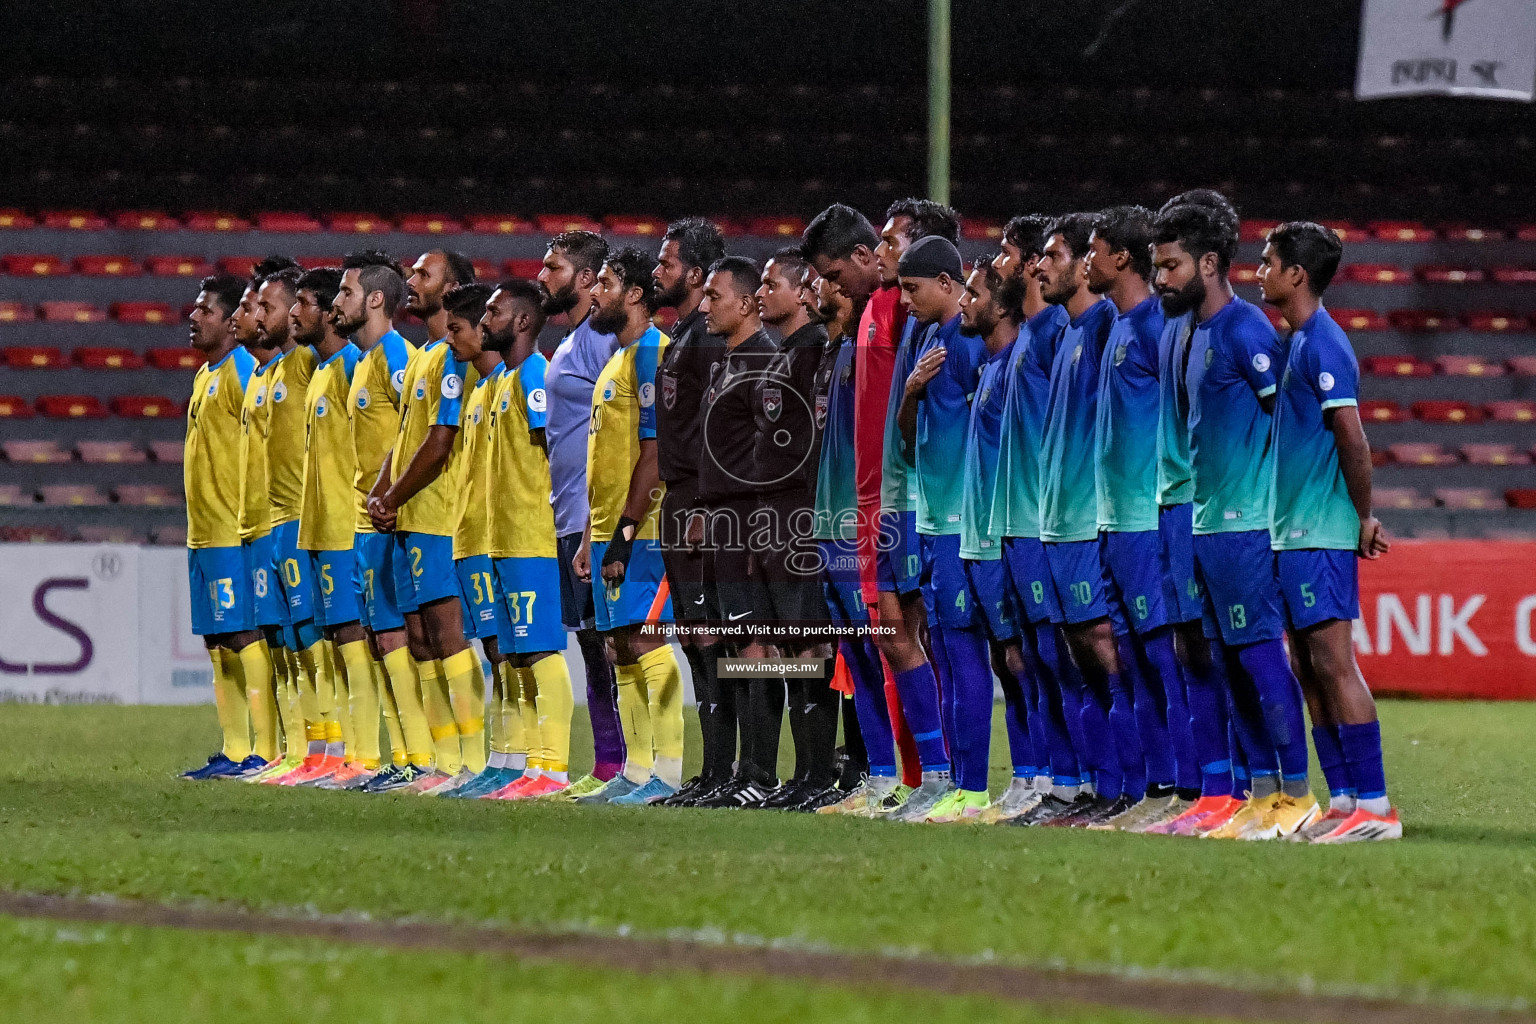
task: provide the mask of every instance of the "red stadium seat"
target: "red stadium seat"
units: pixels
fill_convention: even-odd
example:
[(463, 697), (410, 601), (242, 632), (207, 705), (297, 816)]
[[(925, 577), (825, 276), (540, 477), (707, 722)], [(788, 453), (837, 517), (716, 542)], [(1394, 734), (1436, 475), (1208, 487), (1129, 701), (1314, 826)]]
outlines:
[(1480, 422), (1484, 416), (1481, 409), (1467, 402), (1455, 400), (1421, 400), (1412, 403), (1411, 410), (1414, 418), (1427, 422), (1448, 423), (1463, 423)]
[(184, 459), (184, 443), (180, 441), (151, 441), (148, 446), (149, 452), (156, 462), (168, 464), (182, 464)]
[(72, 354), (75, 364), (85, 369), (141, 369), (145, 365), (142, 356), (133, 350), (119, 347), (87, 346), (76, 348)]
[(1529, 319), (1523, 315), (1505, 312), (1472, 312), (1465, 315), (1465, 322), (1468, 328), (1473, 331), (1497, 333), (1519, 332), (1527, 330), (1529, 326)]
[(0, 229), (28, 229), (34, 227), (36, 223), (34, 219), (23, 211), (15, 208), (0, 209)]
[(469, 232), (480, 234), (502, 234), (506, 235), (531, 234), (537, 232), (537, 227), (532, 221), (513, 215), (477, 215), (469, 218), (466, 225)]
[(1505, 498), (1510, 507), (1522, 509), (1536, 509), (1536, 488), (1516, 488), (1505, 491)]
[(48, 346), (11, 346), (0, 349), (0, 357), (3, 357), (4, 365), (12, 369), (60, 369), (68, 366), (68, 360), (59, 348)]
[(1347, 221), (1326, 220), (1321, 222), (1322, 226), (1330, 229), (1344, 242), (1348, 243), (1366, 240), (1368, 232), (1360, 227)]
[(1486, 403), (1483, 408), (1488, 419), (1499, 422), (1536, 422), (1536, 402), (1520, 400), (1504, 400)]
[(1486, 510), (1506, 507), (1505, 501), (1493, 491), (1487, 488), (1468, 487), (1435, 488), (1434, 495), (1437, 504), (1446, 508), (1461, 510)]
[(218, 272), (245, 278), (250, 277), (253, 266), (264, 258), (257, 256), (225, 256), (219, 258), (216, 263)]
[(1343, 280), (1361, 284), (1397, 284), (1406, 283), (1412, 279), (1408, 271), (1390, 264), (1372, 263), (1362, 263), (1360, 264), (1351, 264), (1341, 268), (1341, 276)]
[(251, 224), (245, 219), (229, 213), (214, 211), (195, 211), (184, 214), (183, 223), (188, 230), (199, 231), (216, 231), (225, 232), (250, 230)]
[(481, 283), (494, 283), (498, 277), (498, 267), (496, 263), (490, 260), (476, 258), (471, 261), (474, 269), (477, 281)]
[(745, 225), (735, 219), (725, 218), (711, 218), (719, 229), (724, 237), (738, 237), (747, 234)]
[(1263, 241), (1271, 230), (1279, 225), (1281, 221), (1269, 220), (1242, 220), (1240, 224), (1240, 238), (1245, 241)]
[(12, 301), (2, 301), (0, 305), (0, 323), (25, 322), (35, 320), (35, 311), (31, 305)]
[(1483, 376), (1502, 376), (1505, 372), (1505, 367), (1502, 362), (1478, 356), (1464, 355), (1444, 355), (1436, 358), (1434, 362), (1438, 372), (1445, 375), (1482, 377)]
[(1515, 232), (1515, 238), (1520, 241), (1530, 242), (1531, 241), (1536, 241), (1536, 224), (1524, 224), (1516, 227)]
[(1406, 442), (1389, 445), (1387, 450), (1393, 462), (1404, 465), (1417, 466), (1442, 466), (1454, 464), (1458, 461), (1457, 456), (1445, 451), (1438, 443), (1418, 442)]
[(1273, 327), (1278, 331), (1285, 332), (1291, 330), (1290, 326), (1278, 309), (1267, 304), (1261, 304), (1260, 308)]
[(39, 439), (41, 440), (27, 440), (7, 441), (2, 445), (6, 459), (15, 463), (46, 464), (59, 464), (71, 461), (70, 453), (53, 440)]
[(1506, 233), (1499, 229), (1482, 228), (1463, 224), (1444, 225), (1440, 230), (1441, 236), (1447, 240), (1475, 242), (1501, 240), (1506, 237)]
[(527, 279), (531, 281), (536, 279), (543, 266), (541, 259), (509, 259), (504, 265), (504, 270), (509, 276)]
[(55, 526), (15, 526), (0, 528), (0, 540), (11, 543), (64, 543), (69, 541), (70, 535), (64, 528)]
[(255, 222), (257, 230), (265, 232), (282, 233), (309, 233), (323, 230), (321, 223), (306, 213), (289, 211), (270, 211), (256, 213)]
[(1441, 331), (1455, 329), (1460, 323), (1454, 315), (1442, 311), (1418, 309), (1398, 309), (1388, 313), (1387, 318), (1390, 325), (1400, 331), (1417, 333)]
[(1428, 283), (1450, 284), (1482, 283), (1486, 278), (1485, 272), (1480, 268), (1448, 265), (1444, 264), (1422, 265), (1415, 270), (1419, 279)]
[(0, 507), (10, 507), (35, 504), (37, 495), (33, 491), (14, 484), (0, 484)]
[(105, 230), (109, 225), (106, 219), (95, 213), (85, 210), (62, 210), (60, 211), (43, 211), (42, 218), (43, 227), (54, 229), (87, 230)]
[(45, 485), (40, 488), (41, 500), (44, 505), (69, 507), (80, 506), (98, 506), (108, 504), (108, 497), (93, 485), (77, 484), (59, 484), (55, 485)]
[(24, 419), (29, 418), (35, 413), (32, 404), (27, 400), (19, 396), (7, 395), (0, 395), (0, 419)]
[(93, 395), (53, 395), (40, 397), (37, 401), (37, 409), (43, 416), (62, 419), (79, 418), (102, 418), (108, 416), (108, 409)]
[(631, 237), (652, 237), (659, 238), (666, 231), (666, 222), (657, 218), (625, 215), (615, 215), (604, 218), (605, 231), (616, 236)]
[(1375, 487), (1372, 493), (1372, 505), (1374, 509), (1420, 509), (1433, 507), (1433, 501), (1412, 487)]
[(109, 310), (113, 319), (126, 324), (169, 324), (177, 322), (176, 312), (168, 304), (159, 302), (134, 301), (113, 303)]
[(1397, 402), (1388, 400), (1361, 400), (1359, 404), (1359, 412), (1362, 420), (1373, 422), (1401, 422), (1410, 419), (1408, 412)]
[(1363, 372), (1375, 376), (1402, 376), (1425, 377), (1434, 375), (1433, 365), (1412, 355), (1399, 355), (1397, 356), (1367, 356), (1361, 362)]
[(1390, 452), (1383, 448), (1373, 448), (1371, 451), (1371, 461), (1373, 466), (1377, 468), (1391, 464), (1394, 460)]
[(1518, 450), (1514, 445), (1505, 443), (1473, 443), (1461, 445), (1458, 449), (1464, 460), (1470, 464), (1487, 466), (1530, 465), (1531, 457), (1528, 453)]
[(1336, 322), (1347, 331), (1383, 331), (1390, 328), (1389, 320), (1379, 312), (1363, 309), (1335, 309), (1331, 311)]
[(1509, 358), (1506, 364), (1512, 374), (1523, 376), (1536, 376), (1536, 356), (1517, 356)]
[(93, 464), (135, 464), (147, 461), (147, 452), (132, 441), (118, 441), (82, 441), (77, 443), (76, 451), (82, 462)]
[(147, 350), (145, 355), (150, 365), (163, 370), (194, 370), (203, 365), (206, 360), (197, 350), (190, 348), (171, 347), (173, 348), (155, 348)]
[(112, 219), (114, 226), (123, 230), (144, 230), (162, 232), (176, 230), (181, 227), (180, 223), (174, 218), (161, 211), (146, 210), (123, 211), (114, 215)]
[(167, 525), (156, 528), (151, 534), (151, 542), (157, 545), (174, 547), (178, 548), (185, 547), (187, 538), (185, 524), (179, 525)]
[(961, 218), (961, 238), (986, 243), (1000, 243), (1003, 237), (1003, 224), (996, 221), (971, 218)]
[(148, 273), (154, 276), (199, 278), (210, 275), (215, 268), (201, 256), (192, 255), (174, 256), (162, 255), (146, 257), (145, 264)]
[(1501, 284), (1516, 284), (1525, 285), (1536, 284), (1536, 268), (1507, 266), (1493, 268), (1490, 275), (1494, 281)]
[(149, 536), (142, 532), (125, 526), (96, 524), (81, 526), (78, 530), (79, 540), (86, 543), (109, 544), (146, 544)]
[(294, 259), (304, 270), (312, 270), (327, 267), (341, 267), (342, 257), (338, 256), (299, 256)]
[(68, 274), (71, 270), (65, 261), (56, 256), (44, 254), (13, 254), (0, 258), (0, 264), (8, 276), (56, 276)]
[(137, 276), (142, 272), (140, 267), (131, 257), (119, 255), (91, 255), (78, 257), (74, 261), (75, 273), (85, 276), (101, 276), (116, 277)]
[(1373, 221), (1366, 226), (1374, 237), (1381, 241), (1418, 242), (1432, 241), (1435, 237), (1434, 231), (1418, 221)]
[(161, 485), (129, 485), (125, 484), (116, 486), (114, 493), (119, 504), (134, 506), (177, 506), (183, 504), (182, 495)]
[(1235, 263), (1231, 265), (1229, 277), (1231, 281), (1238, 284), (1252, 284), (1257, 282), (1258, 265), (1251, 263)]
[(179, 414), (181, 408), (173, 400), (160, 396), (119, 396), (111, 400), (110, 406), (113, 413), (124, 418), (169, 418)]
[(332, 232), (365, 234), (389, 232), (394, 228), (388, 220), (372, 214), (371, 213), (336, 213), (328, 215), (325, 219), (326, 228)]
[(397, 222), (398, 231), (408, 234), (459, 234), (463, 229), (463, 225), (457, 220), (449, 216), (438, 214), (413, 214), (400, 217)]
[(747, 226), (747, 233), (754, 236), (799, 239), (805, 228), (805, 221), (798, 217), (759, 217), (750, 221)]
[(42, 319), (47, 322), (78, 323), (93, 323), (105, 321), (107, 317), (106, 313), (98, 307), (88, 302), (46, 301), (39, 304), (39, 309)]
[(586, 230), (600, 233), (603, 225), (588, 217), (577, 214), (565, 215), (541, 215), (535, 218), (538, 227), (541, 233), (553, 235), (570, 230)]

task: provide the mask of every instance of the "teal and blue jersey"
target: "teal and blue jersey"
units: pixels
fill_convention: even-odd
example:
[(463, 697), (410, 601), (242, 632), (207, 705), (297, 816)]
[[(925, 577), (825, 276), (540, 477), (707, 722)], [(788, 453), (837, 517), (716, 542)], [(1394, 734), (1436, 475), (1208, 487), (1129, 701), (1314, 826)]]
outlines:
[(1276, 392), (1284, 355), (1281, 343), (1261, 309), (1236, 296), (1213, 317), (1197, 325), (1191, 338), (1185, 382), (1189, 405), (1189, 437), (1194, 487), (1193, 531), (1196, 535), (1268, 529), (1272, 472), (1271, 423), (1259, 400)]
[(1173, 507), (1193, 501), (1193, 482), (1190, 464), (1188, 429), (1188, 402), (1185, 388), (1185, 361), (1194, 324), (1191, 312), (1166, 321), (1158, 344), (1158, 372), (1159, 406), (1157, 441), (1157, 503), (1163, 507)]
[(916, 526), (919, 535), (948, 536), (960, 534), (963, 486), (963, 458), (969, 426), (970, 408), (988, 352), (983, 337), (962, 335), (959, 313), (930, 333), (917, 358), (934, 349), (943, 348), (947, 354), (938, 372), (927, 384), (917, 406), (914, 461), (917, 497)]
[(885, 425), (885, 434), (883, 447), (880, 507), (882, 511), (910, 511), (916, 508), (916, 479), (913, 471), (914, 455), (907, 449), (899, 427), (898, 414), (904, 398), (906, 382), (916, 364), (918, 353), (935, 328), (920, 326), (916, 318), (909, 314), (906, 319), (901, 338), (895, 353)]
[(1005, 409), (999, 442), (999, 453), (992, 505), (992, 520), (987, 532), (1005, 537), (1040, 537), (1040, 454), (1050, 387), (1050, 373), (1059, 339), (1068, 319), (1063, 306), (1051, 305), (1022, 324), (1006, 367)]
[(854, 362), (857, 345), (853, 339), (844, 337), (839, 344), (829, 372), (818, 374), (815, 415), (820, 424), (821, 445), (815, 495), (815, 538), (819, 540), (855, 540), (857, 533), (857, 497), (855, 467)]
[(1285, 368), (1278, 390), (1272, 426), (1273, 466), (1270, 502), (1271, 545), (1274, 550), (1303, 549), (1354, 550), (1358, 544), (1360, 523), (1340, 467), (1336, 443), (1325, 416), (1328, 410), (1358, 405), (1359, 367), (1349, 339), (1326, 309), (1320, 307), (1290, 338)]
[(1165, 324), (1160, 300), (1153, 295), (1115, 319), (1101, 359), (1095, 429), (1095, 469), (1098, 529), (1110, 532), (1140, 532), (1158, 529), (1157, 481), (1157, 453), (1160, 399), (1158, 373), (1159, 340)]
[(1040, 539), (1046, 542), (1063, 543), (1093, 540), (1098, 536), (1097, 499), (1094, 470), (1096, 414), (1100, 361), (1117, 313), (1114, 304), (1101, 299), (1068, 323), (1058, 342), (1050, 378), (1050, 394), (1042, 439), (1040, 477)]
[(1008, 379), (1007, 370), (1016, 341), (1009, 343), (988, 358), (982, 368), (975, 398), (972, 403), (964, 458), (960, 545), (960, 557), (974, 560), (994, 560), (1001, 556), (1001, 534), (992, 532), (992, 505), (995, 492), (1000, 438), (1007, 398)]

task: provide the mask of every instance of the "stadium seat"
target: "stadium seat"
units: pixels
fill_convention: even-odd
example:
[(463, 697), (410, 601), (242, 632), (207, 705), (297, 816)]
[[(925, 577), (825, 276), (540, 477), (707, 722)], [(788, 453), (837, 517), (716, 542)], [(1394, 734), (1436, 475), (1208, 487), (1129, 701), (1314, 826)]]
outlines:
[(1361, 309), (1333, 309), (1332, 315), (1337, 323), (1347, 331), (1383, 331), (1388, 329), (1390, 325), (1386, 317), (1376, 311)]
[(156, 528), (151, 535), (151, 543), (162, 546), (185, 547), (187, 537), (185, 525), (167, 525)]
[(1411, 404), (1411, 411), (1414, 418), (1425, 422), (1448, 423), (1461, 423), (1478, 422), (1482, 420), (1483, 414), (1481, 409), (1467, 402), (1455, 400), (1420, 400)]
[(0, 419), (21, 419), (30, 418), (34, 412), (32, 405), (29, 401), (19, 396), (7, 395), (0, 395)]
[(535, 218), (539, 231), (544, 234), (551, 236), (569, 230), (585, 230), (597, 232), (602, 231), (602, 225), (591, 218), (575, 214), (565, 215), (541, 215)]
[(1003, 236), (1003, 224), (993, 220), (966, 217), (961, 219), (961, 237), (968, 240), (992, 244), (1000, 243)]
[(178, 319), (175, 312), (169, 304), (159, 302), (132, 301), (130, 302), (115, 302), (108, 308), (112, 318), (121, 323), (130, 324), (148, 324), (152, 325), (176, 323)]
[(1401, 422), (1410, 419), (1409, 413), (1397, 402), (1388, 400), (1362, 400), (1358, 403), (1361, 419), (1372, 422)]
[(1450, 487), (1434, 489), (1435, 503), (1448, 509), (1467, 510), (1487, 510), (1507, 507), (1505, 501), (1490, 489), (1475, 487)]
[(748, 222), (747, 229), (749, 234), (762, 237), (785, 238), (799, 239), (805, 228), (805, 221), (798, 217), (759, 217)]
[(1251, 263), (1233, 263), (1230, 268), (1230, 280), (1237, 284), (1253, 284), (1257, 282), (1258, 265)]
[(180, 413), (180, 406), (171, 399), (160, 396), (132, 396), (119, 396), (111, 400), (110, 407), (113, 413), (122, 417), (139, 419), (172, 417)]
[(61, 447), (57, 441), (47, 439), (5, 441), (0, 447), (8, 461), (16, 463), (51, 464), (71, 462), (71, 454)]
[(43, 486), (39, 489), (42, 503), (51, 506), (97, 506), (109, 504), (107, 496), (94, 486), (79, 484), (55, 484)]
[(342, 256), (295, 256), (295, 260), (305, 271), (329, 267), (340, 267), (342, 262)]
[(1341, 280), (1359, 284), (1402, 284), (1412, 280), (1408, 271), (1394, 265), (1377, 263), (1366, 263), (1364, 264), (1351, 264), (1341, 268)]
[(471, 260), (476, 276), (476, 280), (482, 283), (494, 283), (498, 277), (498, 267), (496, 263), (490, 260), (476, 258)]
[(181, 225), (176, 219), (161, 211), (147, 210), (117, 212), (112, 219), (113, 225), (119, 229), (164, 232), (179, 229)]
[(1456, 455), (1445, 451), (1440, 444), (1429, 442), (1403, 442), (1389, 445), (1387, 450), (1392, 462), (1409, 466), (1442, 466), (1455, 464), (1458, 460)]
[(1486, 279), (1485, 272), (1479, 268), (1436, 264), (1420, 266), (1416, 270), (1416, 276), (1424, 282), (1439, 284), (1458, 284), (1481, 283)]
[(0, 541), (11, 543), (66, 543), (70, 538), (69, 531), (61, 527), (53, 526), (9, 526), (0, 528)]
[(249, 277), (253, 266), (264, 257), (235, 255), (222, 257), (217, 260), (216, 267), (219, 273), (229, 274), (240, 277)]
[(45, 417), (66, 419), (79, 418), (102, 418), (108, 416), (108, 410), (95, 396), (85, 395), (52, 395), (40, 397), (37, 401), (37, 411)]
[(1375, 487), (1372, 492), (1372, 504), (1374, 509), (1420, 509), (1433, 507), (1433, 500), (1411, 487)]
[(213, 267), (203, 256), (189, 255), (162, 255), (145, 257), (145, 266), (149, 274), (155, 276), (200, 278), (210, 275), (213, 271)]
[(131, 257), (120, 255), (89, 255), (77, 257), (73, 262), (75, 273), (83, 276), (100, 277), (117, 277), (138, 276), (141, 272), (141, 267)]
[(153, 507), (174, 506), (183, 504), (183, 497), (178, 493), (160, 485), (132, 485), (124, 484), (115, 486), (114, 495), (119, 504), (134, 506), (149, 506)]
[(39, 304), (41, 319), (46, 322), (69, 323), (93, 323), (106, 321), (107, 313), (99, 307), (87, 302), (71, 301), (46, 301)]
[(1499, 422), (1536, 422), (1536, 402), (1521, 400), (1504, 400), (1486, 403), (1483, 408), (1488, 419)]
[(153, 348), (146, 351), (145, 355), (150, 365), (158, 369), (169, 370), (194, 370), (202, 366), (206, 360), (196, 349), (176, 347), (174, 348)]
[(1423, 377), (1434, 376), (1434, 365), (1412, 355), (1400, 355), (1396, 356), (1367, 356), (1360, 362), (1364, 373), (1375, 376), (1402, 376)]
[(352, 212), (353, 213), (334, 213), (326, 216), (324, 222), (327, 230), (342, 233), (368, 234), (373, 233), (387, 233), (394, 229), (392, 225), (387, 219), (372, 214)]
[(1342, 242), (1349, 243), (1363, 241), (1368, 237), (1368, 231), (1348, 221), (1330, 220), (1323, 220), (1321, 224), (1335, 233)]
[(537, 227), (533, 222), (523, 218), (511, 215), (492, 216), (482, 215), (472, 217), (468, 220), (467, 227), (470, 232), (480, 234), (531, 234), (537, 232)]
[(11, 346), (0, 349), (0, 354), (4, 360), (4, 365), (12, 369), (60, 369), (68, 366), (68, 360), (60, 349), (48, 346)]
[(1438, 372), (1445, 375), (1481, 377), (1490, 376), (1502, 376), (1505, 372), (1505, 365), (1500, 361), (1472, 355), (1441, 355), (1433, 361)]
[(91, 346), (74, 348), (72, 355), (74, 362), (79, 366), (86, 369), (140, 369), (144, 367), (144, 360), (137, 352), (126, 348)]
[(79, 528), (77, 532), (80, 541), (87, 543), (114, 544), (146, 544), (149, 538), (146, 533), (125, 526), (111, 525), (84, 525)]
[(1462, 458), (1470, 464), (1490, 466), (1527, 465), (1531, 464), (1531, 457), (1528, 453), (1518, 450), (1514, 445), (1497, 443), (1475, 443), (1461, 445), (1459, 449)]
[(1490, 271), (1492, 279), (1497, 283), (1504, 284), (1526, 285), (1536, 284), (1536, 267), (1506, 267), (1495, 267)]
[(159, 440), (149, 442), (148, 449), (155, 462), (170, 464), (182, 464), (184, 460), (184, 441), (168, 441)]
[(1494, 241), (1505, 239), (1506, 235), (1504, 231), (1497, 229), (1484, 228), (1460, 224), (1444, 225), (1440, 230), (1441, 236), (1447, 240), (1471, 242)]
[(458, 234), (463, 230), (463, 226), (457, 219), (441, 214), (413, 214), (400, 217), (397, 222), (397, 228), (401, 233), (412, 234)]
[(1465, 316), (1466, 326), (1472, 331), (1498, 333), (1522, 332), (1528, 329), (1529, 321), (1525, 316), (1507, 312), (1472, 312)]
[(1527, 242), (1536, 241), (1536, 224), (1523, 224), (1517, 226), (1514, 230), (1514, 235), (1517, 240)]
[(0, 301), (0, 323), (11, 323), (32, 321), (36, 319), (35, 311), (31, 305), (23, 303), (10, 301)]
[(309, 233), (323, 230), (321, 223), (305, 213), (289, 211), (258, 212), (255, 218), (256, 229), (263, 232), (282, 233)]
[(510, 276), (534, 281), (542, 268), (542, 259), (509, 259), (504, 265), (505, 272)]
[(1241, 220), (1240, 225), (1240, 238), (1245, 241), (1263, 241), (1271, 230), (1279, 225), (1281, 221), (1271, 220)]
[(666, 231), (666, 222), (657, 218), (637, 216), (617, 215), (604, 218), (604, 231), (610, 234), (623, 237), (652, 237), (659, 238)]
[(1399, 331), (1417, 333), (1442, 331), (1455, 329), (1460, 323), (1454, 315), (1442, 311), (1418, 309), (1399, 309), (1388, 312), (1387, 319), (1390, 325)]
[(1278, 309), (1267, 304), (1261, 304), (1260, 308), (1275, 330), (1281, 332), (1289, 332), (1290, 326)]
[(1520, 376), (1536, 376), (1536, 356), (1515, 356), (1507, 360), (1506, 364), (1512, 374)]
[(1506, 501), (1510, 507), (1522, 509), (1536, 509), (1536, 488), (1516, 488), (1507, 490), (1505, 494)]
[(117, 464), (140, 463), (147, 461), (147, 454), (144, 449), (131, 441), (81, 441), (76, 444), (75, 449), (82, 462), (93, 464)]
[(0, 209), (0, 229), (29, 229), (35, 227), (36, 221), (22, 210), (12, 208)]
[(42, 212), (42, 223), (44, 227), (54, 229), (85, 230), (105, 230), (109, 225), (106, 219), (93, 212), (85, 210), (57, 210)]
[(43, 254), (13, 254), (0, 258), (0, 265), (8, 276), (54, 276), (67, 275), (70, 271), (69, 265), (58, 256)]
[(214, 211), (196, 211), (185, 214), (183, 222), (187, 230), (200, 231), (216, 231), (225, 232), (250, 230), (251, 222), (232, 214)]
[(36, 503), (36, 496), (35, 492), (15, 484), (0, 484), (0, 507), (30, 505)]
[(1435, 240), (1435, 232), (1418, 221), (1396, 221), (1384, 220), (1370, 222), (1367, 227), (1371, 234), (1379, 241), (1398, 242), (1423, 242)]

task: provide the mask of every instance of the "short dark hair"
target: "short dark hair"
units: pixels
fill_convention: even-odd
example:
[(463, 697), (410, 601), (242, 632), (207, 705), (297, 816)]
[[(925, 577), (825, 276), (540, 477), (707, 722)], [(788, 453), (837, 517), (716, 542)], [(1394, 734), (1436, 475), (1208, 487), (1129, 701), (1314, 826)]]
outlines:
[(596, 274), (609, 257), (609, 245), (599, 234), (587, 230), (577, 229), (562, 232), (554, 236), (548, 244), (548, 249), (561, 251), (572, 264), (576, 271), (589, 270)]
[(1216, 254), (1220, 273), (1227, 274), (1238, 247), (1238, 222), (1218, 207), (1188, 203), (1166, 208), (1158, 214), (1154, 226), (1154, 244), (1177, 243), (1198, 260), (1207, 252)]
[(478, 324), (484, 313), (486, 304), (492, 292), (490, 285), (471, 283), (452, 287), (445, 292), (442, 302), (443, 308), (449, 315)]
[(657, 262), (654, 257), (634, 246), (627, 246), (609, 254), (604, 262), (619, 278), (625, 290), (638, 286), (642, 291), (642, 302), (648, 312), (654, 314), (658, 307), (656, 284), (653, 275)]
[(673, 241), (677, 242), (679, 259), (690, 268), (706, 269), (726, 254), (721, 229), (712, 222), (700, 217), (686, 217), (668, 224), (662, 241)]
[(503, 291), (515, 299), (524, 301), (540, 309), (542, 315), (543, 294), (536, 283), (522, 278), (509, 278), (501, 281), (495, 286), (495, 290)]
[(1005, 276), (992, 265), (997, 255), (989, 253), (978, 258), (973, 267), (983, 271), (983, 278), (994, 302), (1003, 307), (1009, 320), (1014, 323), (1021, 323), (1024, 319), (1023, 305), (1027, 292), (1027, 286), (1023, 275), (1011, 275)]
[(1168, 200), (1158, 211), (1159, 215), (1178, 206), (1189, 205), (1203, 207), (1212, 210), (1231, 220), (1235, 228), (1239, 220), (1238, 212), (1235, 207), (1225, 195), (1216, 190), (1204, 188), (1196, 188), (1178, 194)]
[(333, 303), (339, 290), (343, 270), (337, 267), (321, 267), (307, 271), (295, 282), (295, 291), (309, 290), (313, 292), (322, 307), (329, 308)]
[(1280, 224), (1268, 233), (1267, 240), (1273, 247), (1282, 267), (1299, 266), (1306, 272), (1309, 286), (1314, 295), (1321, 296), (1333, 279), (1342, 258), (1342, 242), (1334, 231), (1314, 222), (1292, 221)]
[(1111, 252), (1125, 251), (1130, 257), (1133, 270), (1143, 279), (1150, 279), (1152, 272), (1151, 248), (1153, 236), (1152, 228), (1154, 216), (1150, 210), (1138, 205), (1121, 205), (1108, 208), (1100, 213), (1093, 232), (1108, 245)]
[(819, 213), (804, 230), (801, 249), (806, 259), (813, 260), (819, 257), (831, 260), (843, 259), (851, 255), (858, 246), (863, 245), (872, 252), (879, 244), (879, 234), (863, 214), (844, 204), (836, 203)]
[(1061, 234), (1074, 258), (1080, 258), (1087, 253), (1091, 235), (1097, 225), (1098, 216), (1092, 213), (1078, 212), (1063, 215), (1051, 220), (1042, 233), (1042, 244), (1055, 234)]
[(299, 266), (282, 268), (258, 280), (261, 285), (280, 283), (286, 287), (291, 294), (297, 291), (297, 283), (303, 272)]
[(301, 270), (300, 265), (292, 258), (280, 255), (270, 255), (253, 265), (251, 272), (251, 278), (258, 286), (267, 279), (280, 272), (287, 270)]
[(476, 274), (472, 259), (462, 252), (456, 250), (442, 249), (432, 250), (438, 252), (445, 258), (449, 273), (455, 284), (461, 286), (474, 284), (476, 280)]
[(383, 310), (386, 316), (392, 317), (405, 295), (404, 272), (398, 261), (388, 253), (378, 250), (364, 249), (347, 254), (342, 263), (343, 270), (359, 269), (359, 283), (365, 296), (378, 291), (383, 295)]
[(730, 276), (736, 289), (748, 295), (755, 293), (761, 281), (761, 269), (756, 261), (744, 256), (733, 255), (724, 257), (710, 266), (709, 271), (711, 275), (722, 273)]
[(1003, 240), (1019, 249), (1024, 259), (1041, 256), (1043, 249), (1045, 230), (1049, 223), (1049, 218), (1042, 214), (1026, 214), (1011, 218), (1004, 227)]
[(806, 259), (801, 248), (797, 246), (787, 246), (776, 250), (764, 263), (764, 269), (769, 261), (773, 262), (786, 270), (799, 275), (799, 283), (803, 284), (806, 278), (813, 269)]
[(937, 235), (958, 246), (959, 240), (959, 216), (952, 207), (929, 200), (916, 198), (907, 198), (895, 201), (886, 210), (886, 220), (903, 215), (911, 220), (909, 240), (914, 242), (922, 238)]
[(216, 299), (223, 308), (226, 318), (233, 314), (239, 306), (244, 292), (248, 284), (247, 280), (231, 274), (217, 274), (203, 278), (200, 283), (200, 290), (208, 293)]

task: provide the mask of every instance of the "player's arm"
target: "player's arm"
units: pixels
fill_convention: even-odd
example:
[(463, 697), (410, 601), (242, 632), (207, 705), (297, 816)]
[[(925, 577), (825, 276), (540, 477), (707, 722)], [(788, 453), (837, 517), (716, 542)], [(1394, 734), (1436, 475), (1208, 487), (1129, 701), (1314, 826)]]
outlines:
[(1240, 372), (1253, 391), (1265, 414), (1273, 415), (1278, 384), (1278, 378), (1285, 356), (1274, 330), (1267, 322), (1240, 325), (1234, 333), (1232, 356)]
[(616, 584), (622, 583), (635, 534), (655, 500), (660, 484), (657, 442), (653, 437), (639, 441), (639, 456), (631, 476), (622, 515), (604, 553), (602, 575), (605, 581)]
[(578, 580), (585, 583), (591, 581), (591, 554), (590, 550), (591, 534), (591, 524), (589, 518), (584, 528), (581, 539), (576, 552), (572, 560), (573, 571)]
[(943, 366), (947, 354), (944, 346), (936, 346), (923, 353), (906, 381), (902, 403), (898, 411), (898, 425), (905, 448), (909, 453), (915, 449), (917, 414), (918, 403), (925, 392), (927, 383), (935, 377)]
[(1372, 513), (1372, 469), (1370, 449), (1359, 414), (1358, 407), (1351, 405), (1326, 410), (1325, 415), (1337, 447), (1339, 462), (1349, 496), (1360, 520), (1358, 552), (1363, 558), (1374, 559), (1391, 549), (1381, 523)]
[(388, 485), (378, 503), (380, 511), (392, 517), (400, 507), (439, 476), (451, 455), (458, 428), (444, 425), (433, 425), (422, 444), (411, 457), (400, 476)]

